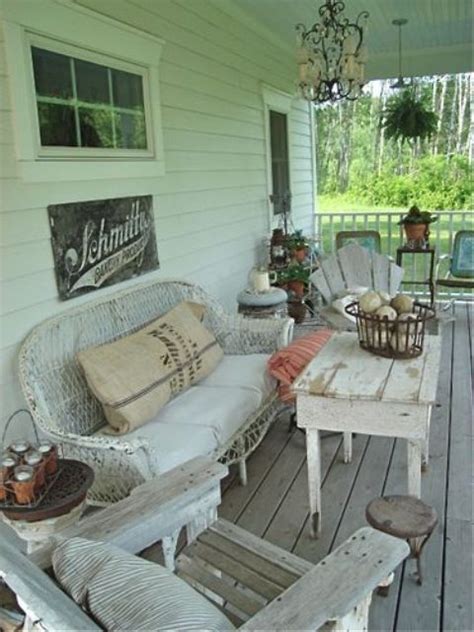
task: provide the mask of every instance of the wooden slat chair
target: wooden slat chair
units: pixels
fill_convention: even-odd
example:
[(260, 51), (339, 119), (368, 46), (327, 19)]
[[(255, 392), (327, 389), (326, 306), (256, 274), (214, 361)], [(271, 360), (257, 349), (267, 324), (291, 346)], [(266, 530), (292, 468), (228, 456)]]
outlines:
[(399, 289), (403, 276), (403, 269), (392, 261), (388, 256), (369, 251), (355, 243), (349, 243), (331, 255), (321, 260), (319, 268), (311, 274), (310, 279), (322, 296), (327, 306), (321, 309), (321, 315), (334, 329), (355, 330), (355, 326), (347, 319), (331, 307), (332, 302), (342, 293), (356, 287), (365, 287), (387, 292), (391, 295), (395, 295)]
[[(177, 574), (215, 603), (241, 629), (304, 630), (356, 630), (367, 629), (368, 610), (373, 589), (409, 554), (408, 545), (403, 541), (367, 527), (361, 529), (316, 566), (224, 520), (217, 518), (216, 509), (220, 501), (220, 481), (227, 473), (227, 467), (202, 458), (197, 458), (133, 490), (130, 496), (63, 531), (60, 535), (106, 541), (135, 554), (161, 539), (168, 567), (174, 566), (174, 550), (181, 527), (186, 526), (189, 543), (176, 560)], [(50, 565), (54, 542), (49, 542), (26, 557), (3, 538), (0, 553), (0, 574), (18, 597), (23, 608), (31, 621), (39, 621), (45, 630), (96, 630), (96, 626), (87, 616), (41, 569)]]
[(381, 241), (380, 232), (373, 230), (359, 230), (357, 231), (340, 231), (336, 233), (335, 242), (337, 250), (350, 243), (355, 243), (368, 250), (371, 252), (381, 253)]
[[(442, 255), (438, 260), (435, 274), (436, 284), (436, 288), (442, 287), (458, 289), (474, 289), (474, 230), (460, 230), (455, 235), (452, 253), (451, 255)], [(442, 262), (449, 260), (449, 266), (447, 272), (444, 277), (440, 277), (440, 273)]]

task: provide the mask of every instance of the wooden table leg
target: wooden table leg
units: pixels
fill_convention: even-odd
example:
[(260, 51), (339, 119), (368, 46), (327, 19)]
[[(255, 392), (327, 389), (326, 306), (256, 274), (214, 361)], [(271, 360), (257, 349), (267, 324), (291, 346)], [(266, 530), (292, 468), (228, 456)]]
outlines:
[(408, 452), (408, 494), (421, 499), (421, 472), (422, 450), (422, 441), (418, 440), (407, 440)]
[(321, 467), (320, 442), (319, 429), (307, 428), (306, 433), (307, 459), (308, 480), (310, 513), (310, 523), (311, 535), (316, 538), (320, 536), (321, 530)]
[(428, 467), (429, 455), (429, 442), (430, 430), (431, 410), (431, 406), (428, 406), (427, 417), (426, 432), (422, 448), (422, 472), (427, 471)]
[(350, 463), (352, 460), (352, 432), (343, 432), (343, 453), (344, 463)]

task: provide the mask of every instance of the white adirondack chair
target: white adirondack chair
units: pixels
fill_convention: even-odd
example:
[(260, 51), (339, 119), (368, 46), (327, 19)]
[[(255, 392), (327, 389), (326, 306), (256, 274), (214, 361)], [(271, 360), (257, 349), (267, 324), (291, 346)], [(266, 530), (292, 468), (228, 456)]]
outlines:
[[(179, 576), (217, 604), (240, 630), (366, 630), (369, 605), (373, 591), (407, 556), (410, 551), (406, 542), (368, 527), (362, 528), (321, 562), (314, 565), (217, 517), (217, 506), (220, 502), (220, 481), (227, 473), (227, 468), (208, 459), (197, 458), (133, 489), (130, 496), (80, 521), (78, 525), (66, 529), (57, 535), (106, 541), (130, 553), (138, 552), (162, 539), (167, 567), (176, 569)], [(97, 630), (97, 625), (40, 569), (50, 565), (55, 542), (49, 541), (26, 557), (6, 540), (0, 523), (0, 576), (15, 593), (30, 622), (41, 621), (41, 630)], [(174, 553), (181, 526), (187, 526), (188, 545), (175, 562)], [(114, 591), (122, 591), (126, 600), (127, 585), (114, 584)]]
[(310, 277), (311, 282), (321, 294), (326, 304), (321, 311), (321, 315), (332, 326), (337, 329), (355, 329), (355, 325), (331, 307), (333, 301), (345, 291), (358, 287), (365, 287), (387, 292), (391, 295), (395, 295), (399, 289), (403, 276), (403, 269), (397, 265), (386, 255), (368, 251), (357, 244), (351, 243), (339, 249), (335, 253), (321, 260), (320, 266)]

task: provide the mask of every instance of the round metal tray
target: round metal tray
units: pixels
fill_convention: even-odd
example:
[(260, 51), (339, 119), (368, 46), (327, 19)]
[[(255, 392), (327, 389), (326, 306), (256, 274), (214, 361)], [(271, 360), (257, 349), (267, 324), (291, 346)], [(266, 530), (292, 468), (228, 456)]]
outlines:
[(56, 480), (40, 504), (34, 508), (26, 506), (11, 506), (0, 505), (0, 509), (9, 520), (37, 521), (60, 516), (66, 514), (83, 501), (94, 480), (94, 473), (91, 467), (80, 461), (68, 459), (58, 459), (58, 465), (60, 470)]

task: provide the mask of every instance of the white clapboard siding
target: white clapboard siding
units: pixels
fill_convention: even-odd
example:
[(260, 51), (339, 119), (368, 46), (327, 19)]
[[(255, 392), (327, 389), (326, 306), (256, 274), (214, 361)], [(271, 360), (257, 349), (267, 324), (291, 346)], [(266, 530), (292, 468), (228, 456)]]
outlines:
[[(262, 85), (266, 84), (290, 94), (294, 93), (294, 65), (276, 41), (266, 40), (254, 23), (228, 3), (200, 0), (78, 0), (78, 4), (165, 39), (159, 70), (165, 168), (164, 177), (107, 179), (31, 183), (22, 180), (16, 159), (9, 74), (12, 70), (6, 64), (0, 28), (0, 243), (2, 249), (0, 271), (1, 322), (0, 367), (0, 433), (7, 415), (24, 404), (16, 376), (16, 357), (20, 343), (33, 326), (44, 319), (98, 296), (93, 293), (65, 302), (58, 300), (46, 207), (51, 204), (149, 194), (153, 196), (153, 201), (160, 270), (149, 274), (161, 277), (183, 277), (202, 285), (232, 310), (236, 309), (236, 295), (247, 283), (249, 270), (254, 264), (264, 237), (269, 235), (267, 166)], [(313, 168), (311, 127), (307, 103), (294, 100), (290, 116), (291, 175), (294, 225), (308, 232), (313, 231)], [(124, 282), (123, 287), (141, 283), (143, 277)], [(102, 295), (117, 289), (113, 286), (101, 290)]]

